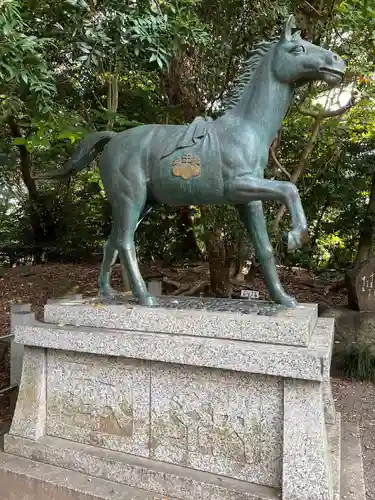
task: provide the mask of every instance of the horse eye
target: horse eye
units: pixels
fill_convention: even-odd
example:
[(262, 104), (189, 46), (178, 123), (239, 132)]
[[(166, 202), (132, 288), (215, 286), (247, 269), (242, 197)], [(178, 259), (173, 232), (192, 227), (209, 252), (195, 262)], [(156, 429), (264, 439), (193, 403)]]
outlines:
[(293, 47), (292, 52), (300, 54), (303, 53), (307, 52), (306, 51), (305, 47), (301, 45), (296, 45), (298, 46)]

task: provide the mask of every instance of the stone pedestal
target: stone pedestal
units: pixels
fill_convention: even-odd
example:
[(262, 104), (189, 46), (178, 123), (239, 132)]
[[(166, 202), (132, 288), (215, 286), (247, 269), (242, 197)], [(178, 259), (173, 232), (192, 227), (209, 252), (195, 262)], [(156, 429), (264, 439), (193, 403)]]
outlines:
[[(263, 500), (338, 500), (340, 496), (340, 417), (335, 412), (329, 376), (334, 326), (333, 319), (317, 319), (317, 306), (307, 304), (292, 311), (261, 302), (202, 299), (168, 299), (159, 297), (160, 307), (149, 309), (127, 302), (113, 304), (84, 299), (53, 301), (45, 306), (44, 322), (37, 322), (31, 312), (22, 312), (22, 322), (14, 316), (12, 328), (16, 341), (24, 345), (23, 372), (17, 405), (11, 429), (5, 440), (5, 453), (0, 455), (0, 485), (10, 485), (7, 492), (0, 489), (0, 499), (74, 499)], [(15, 496), (7, 496), (12, 488), (18, 489)]]

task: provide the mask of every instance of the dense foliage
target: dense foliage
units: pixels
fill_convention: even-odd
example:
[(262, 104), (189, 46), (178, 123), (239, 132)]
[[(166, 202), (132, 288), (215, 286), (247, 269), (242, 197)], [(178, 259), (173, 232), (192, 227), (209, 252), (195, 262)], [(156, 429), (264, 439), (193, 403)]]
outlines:
[[(0, 245), (4, 259), (26, 258), (69, 261), (96, 258), (110, 227), (110, 212), (95, 165), (67, 184), (35, 181), (34, 174), (62, 166), (81, 137), (91, 130), (111, 129), (121, 130), (144, 123), (186, 123), (199, 114), (215, 115), (223, 98), (234, 83), (240, 64), (256, 41), (278, 35), (289, 12), (294, 12), (304, 37), (338, 51), (348, 62), (347, 77), (339, 92), (327, 94), (323, 86), (302, 89), (272, 148), (267, 176), (298, 182), (311, 229), (311, 241), (308, 248), (287, 259), (280, 252), (279, 261), (312, 267), (321, 266), (347, 269), (357, 261), (372, 255), (375, 206), (374, 112), (375, 6), (373, 0), (312, 1), (272, 0), (116, 0), (65, 0), (55, 3), (31, 0), (0, 0), (0, 163)], [(251, 256), (251, 247), (234, 211), (229, 207), (191, 207), (176, 209), (162, 207), (147, 218), (138, 231), (138, 247), (142, 259), (162, 259), (167, 262), (207, 258), (212, 262), (211, 272), (220, 267), (221, 278), (212, 282), (216, 293), (228, 293), (226, 280)], [(279, 248), (280, 232), (290, 223), (284, 208), (269, 204), (267, 212), (276, 252)]]

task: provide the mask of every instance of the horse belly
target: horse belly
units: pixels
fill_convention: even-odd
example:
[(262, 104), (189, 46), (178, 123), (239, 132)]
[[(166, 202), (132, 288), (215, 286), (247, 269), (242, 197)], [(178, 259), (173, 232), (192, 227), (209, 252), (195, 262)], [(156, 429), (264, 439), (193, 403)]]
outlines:
[(209, 141), (204, 140), (191, 147), (177, 150), (163, 159), (155, 160), (149, 184), (149, 193), (157, 202), (171, 205), (216, 204), (225, 203), (224, 194), (224, 186), (219, 151), (215, 148), (209, 148)]

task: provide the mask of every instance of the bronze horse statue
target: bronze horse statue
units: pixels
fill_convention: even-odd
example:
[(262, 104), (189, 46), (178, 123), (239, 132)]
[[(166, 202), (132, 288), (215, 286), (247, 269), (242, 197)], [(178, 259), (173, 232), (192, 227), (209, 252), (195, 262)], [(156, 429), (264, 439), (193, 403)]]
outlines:
[(87, 167), (101, 151), (100, 164), (101, 178), (111, 206), (113, 219), (111, 234), (105, 244), (99, 279), (100, 294), (107, 297), (117, 293), (110, 286), (111, 270), (118, 254), (129, 279), (133, 295), (142, 306), (154, 306), (157, 300), (149, 294), (138, 267), (134, 236), (137, 227), (144, 214), (159, 204), (180, 205), (232, 204), (237, 207), (241, 220), (251, 235), (257, 257), (272, 300), (287, 307), (296, 306), (296, 300), (285, 292), (278, 278), (276, 265), (269, 239), (262, 205), (263, 201), (274, 200), (286, 205), (291, 216), (292, 228), (288, 235), (288, 251), (303, 246), (309, 230), (297, 187), (291, 182), (264, 179), (264, 171), (268, 161), (269, 147), (281, 126), (282, 121), (293, 100), (295, 88), (311, 81), (323, 81), (332, 87), (340, 83), (344, 76), (345, 64), (339, 55), (301, 39), (300, 33), (293, 33), (295, 19), (290, 15), (280, 39), (258, 44), (244, 68), (226, 111), (217, 119), (208, 121), (200, 117), (188, 125), (144, 125), (118, 133), (107, 131), (92, 133), (83, 139), (63, 170), (37, 177), (44, 178), (68, 177)]

